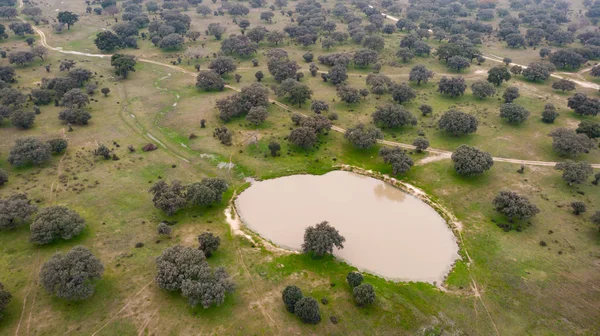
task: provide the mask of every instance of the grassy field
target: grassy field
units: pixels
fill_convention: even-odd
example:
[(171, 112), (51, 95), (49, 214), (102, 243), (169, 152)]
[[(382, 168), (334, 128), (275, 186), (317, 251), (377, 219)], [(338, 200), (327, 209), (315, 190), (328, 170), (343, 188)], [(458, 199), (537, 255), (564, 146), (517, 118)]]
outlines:
[[(497, 162), (490, 171), (476, 178), (458, 177), (448, 159), (419, 164), (399, 178), (421, 188), (454, 213), (461, 222), (461, 253), (471, 257), (458, 262), (442, 288), (423, 283), (395, 283), (370, 275), (365, 276), (378, 292), (374, 306), (357, 308), (344, 276), (354, 268), (333, 258), (314, 260), (307, 256), (271, 249), (254, 235), (257, 245), (231, 233), (223, 212), (234, 193), (247, 187), (246, 177), (264, 179), (300, 173), (323, 174), (338, 164), (347, 164), (390, 174), (392, 169), (377, 156), (378, 148), (363, 151), (352, 148), (338, 132), (321, 135), (315, 149), (302, 150), (284, 140), (292, 126), (290, 112), (270, 104), (268, 121), (255, 128), (240, 117), (226, 124), (234, 133), (233, 146), (222, 146), (211, 134), (221, 123), (214, 102), (234, 92), (198, 92), (191, 76), (163, 66), (140, 62), (127, 80), (116, 78), (108, 60), (50, 52), (48, 60), (17, 69), (19, 89), (26, 91), (37, 86), (43, 77), (62, 76), (57, 63), (64, 58), (76, 60), (78, 66), (95, 72), (99, 87), (110, 87), (108, 98), (98, 93), (92, 96), (90, 125), (74, 127), (73, 133), (57, 117), (61, 107), (44, 106), (31, 130), (18, 130), (7, 122), (0, 126), (0, 168), (7, 170), (11, 180), (0, 189), (0, 197), (23, 191), (41, 207), (60, 204), (78, 211), (88, 223), (84, 233), (74, 240), (38, 247), (29, 242), (29, 226), (0, 232), (0, 282), (14, 295), (0, 322), (0, 335), (188, 335), (207, 334), (230, 335), (366, 335), (597, 335), (600, 331), (598, 315), (600, 308), (600, 233), (589, 221), (589, 215), (600, 209), (600, 188), (589, 183), (569, 187), (552, 167), (526, 167), (524, 175), (517, 173), (518, 165)], [(490, 152), (493, 156), (546, 161), (562, 161), (552, 150), (549, 132), (558, 127), (576, 128), (581, 118), (565, 107), (567, 95), (551, 90), (551, 81), (533, 84), (518, 77), (500, 87), (518, 86), (522, 95), (516, 102), (532, 111), (529, 120), (520, 126), (509, 125), (498, 117), (499, 95), (480, 102), (468, 92), (460, 98), (442, 97), (436, 90), (436, 83), (443, 74), (465, 76), (469, 84), (486, 76), (485, 71), (498, 64), (489, 61), (456, 75), (434, 58), (415, 58), (408, 64), (394, 64), (392, 57), (404, 32), (386, 36), (386, 48), (381, 57), (387, 61), (381, 71), (398, 82), (406, 82), (411, 66), (424, 63), (437, 74), (430, 83), (417, 86), (418, 98), (405, 106), (419, 119), (416, 127), (384, 131), (386, 139), (410, 144), (421, 130), (434, 148), (452, 150), (464, 142)], [(161, 291), (154, 283), (156, 257), (167, 247), (179, 244), (197, 247), (196, 237), (207, 229), (221, 236), (221, 249), (208, 261), (213, 265), (225, 265), (237, 288), (219, 308), (190, 308), (182, 296)], [(45, 292), (38, 280), (39, 268), (56, 251), (66, 251), (77, 244), (89, 247), (107, 269), (90, 300), (73, 303), (58, 299)], [(158, 180), (192, 182), (213, 176), (225, 178), (231, 185), (221, 204), (210, 208), (189, 208), (169, 217), (153, 206), (148, 188)], [(311, 87), (314, 99), (326, 100), (341, 118), (334, 124), (345, 129), (360, 121), (369, 123), (376, 106), (391, 102), (391, 95), (371, 96), (356, 106), (339, 102), (334, 86), (306, 73), (302, 81)], [(5, 160), (16, 138), (34, 136), (46, 139), (63, 136), (69, 139), (69, 150), (40, 167), (13, 168)], [(495, 212), (490, 201), (502, 189), (512, 189), (529, 198), (542, 211), (523, 232), (505, 232), (494, 223), (506, 221)], [(43, 25), (50, 46), (98, 54), (92, 40), (98, 32), (115, 24), (110, 16), (84, 15), (71, 30), (58, 35)], [(316, 326), (306, 325), (285, 310), (280, 293), (288, 285), (298, 285), (304, 293), (330, 302), (320, 306), (323, 321)], [(435, 129), (440, 115), (453, 106), (476, 116), (481, 124), (476, 134), (456, 139)], [(258, 68), (266, 74), (264, 85), (276, 84), (268, 74), (264, 52), (274, 46), (262, 41), (258, 67), (253, 68), (249, 58), (237, 58), (241, 82), (236, 84), (232, 73), (224, 77), (235, 88), (252, 83)], [(510, 57), (522, 65), (539, 58), (536, 50), (511, 50), (491, 39), (481, 48), (486, 52)], [(319, 45), (303, 48), (286, 41), (284, 47), (306, 72), (308, 68), (301, 55), (310, 50), (317, 55), (359, 49), (352, 42), (326, 51)], [(186, 51), (164, 52), (140, 39), (140, 49), (124, 52), (168, 64)], [(202, 53), (201, 66), (204, 70), (221, 44), (203, 35), (200, 40), (185, 47)], [(49, 18), (59, 8), (85, 13), (85, 3), (52, 0), (38, 4)], [(190, 6), (193, 29), (203, 32), (211, 22), (231, 23), (231, 16), (203, 18)], [(270, 29), (281, 29), (292, 21), (277, 13), (272, 25), (258, 22), (261, 9), (252, 9), (248, 18), (253, 26), (264, 24)], [(548, 101), (559, 107), (560, 116), (552, 126), (542, 123), (539, 115)], [(363, 89), (368, 70), (349, 67), (349, 82), (354, 87)], [(91, 152), (100, 144), (106, 144), (121, 158), (117, 161), (100, 159)], [(24, 39), (12, 36), (0, 42), (0, 50), (27, 49)], [(171, 238), (157, 236), (156, 225), (163, 220), (177, 221)], [(587, 203), (588, 211), (579, 217), (572, 214), (569, 204), (575, 200)], [(268, 142), (274, 138), (282, 144), (281, 157), (268, 156)], [(600, 164), (600, 152), (597, 148), (577, 158)], [(423, 103), (434, 106), (433, 116), (421, 117), (417, 107)], [(140, 147), (151, 142), (159, 144), (157, 151), (142, 152)], [(181, 66), (190, 72), (195, 69), (185, 57)], [(230, 23), (226, 35), (240, 32), (238, 27)], [(292, 110), (311, 114), (308, 104)], [(411, 154), (416, 163), (429, 154)], [(45, 73), (44, 64), (52, 64), (51, 74)], [(200, 119), (207, 119), (207, 128), (200, 128)], [(331, 315), (340, 319), (337, 325), (329, 321)], [(332, 9), (334, 1), (327, 1), (322, 6)], [(597, 97), (591, 89), (576, 89)], [(137, 148), (133, 154), (127, 150), (128, 144)], [(223, 168), (224, 163), (234, 163), (234, 168)], [(213, 10), (220, 5), (205, 1)]]

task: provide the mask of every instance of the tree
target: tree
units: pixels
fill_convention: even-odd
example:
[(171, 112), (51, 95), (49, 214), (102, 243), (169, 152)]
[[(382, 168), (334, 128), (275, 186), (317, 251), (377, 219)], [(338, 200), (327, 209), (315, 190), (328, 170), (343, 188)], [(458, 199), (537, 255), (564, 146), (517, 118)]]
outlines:
[(500, 111), (500, 117), (507, 120), (509, 123), (518, 124), (522, 123), (527, 119), (529, 115), (529, 111), (523, 107), (512, 103), (506, 103), (501, 106)]
[(329, 78), (331, 82), (335, 85), (341, 84), (341, 83), (345, 82), (348, 77), (346, 69), (346, 67), (338, 64), (332, 67), (329, 72)]
[(561, 79), (557, 81), (556, 81), (552, 84), (552, 88), (556, 90), (560, 90), (564, 92), (567, 91), (571, 91), (575, 90), (576, 87), (574, 82), (570, 80), (566, 79)]
[(210, 63), (209, 68), (218, 74), (222, 76), (223, 75), (230, 72), (234, 72), (237, 68), (232, 58), (224, 56), (219, 56)]
[(76, 301), (83, 300), (93, 295), (95, 288), (93, 281), (101, 278), (104, 268), (100, 260), (93, 255), (88, 249), (82, 246), (76, 246), (65, 254), (59, 252), (54, 254), (51, 259), (43, 265), (40, 274), (40, 282), (47, 291), (59, 298), (71, 301)]
[(544, 108), (544, 109), (542, 113), (542, 121), (546, 123), (553, 123), (558, 116), (559, 115), (556, 111), (556, 110), (555, 106), (551, 103), (547, 103)]
[(372, 115), (374, 123), (388, 128), (395, 128), (404, 126), (409, 125), (413, 125), (413, 126), (417, 124), (417, 120), (410, 112), (400, 105), (395, 105), (389, 104), (381, 107), (377, 107), (376, 111)]
[(508, 57), (504, 57), (506, 58), (503, 58), (503, 61), (507, 67), (512, 63), (512, 59)]
[(424, 117), (425, 116), (429, 114), (432, 114), (433, 110), (433, 109), (430, 105), (422, 104), (419, 108), (419, 109)]
[(30, 228), (31, 232), (30, 242), (40, 245), (45, 245), (60, 239), (69, 240), (79, 235), (85, 227), (85, 221), (78, 213), (63, 206), (50, 206), (42, 209), (37, 215)]
[(508, 218), (511, 223), (514, 220), (527, 220), (541, 211), (525, 197), (519, 195), (513, 191), (503, 190), (494, 198), (493, 203), (495, 210)]
[(493, 160), (490, 154), (482, 151), (474, 147), (466, 145), (461, 145), (452, 153), (451, 158), (454, 164), (455, 171), (460, 175), (468, 176), (469, 177), (481, 174), (490, 169), (493, 165)]
[(262, 123), (267, 119), (268, 115), (267, 109), (265, 107), (261, 106), (256, 106), (258, 107), (252, 107), (248, 113), (246, 117), (246, 120), (252, 124), (256, 126), (260, 125)]
[(493, 85), (490, 83), (485, 82), (485, 81), (480, 80), (475, 82), (471, 85), (471, 89), (473, 93), (473, 95), (480, 99), (482, 99), (495, 95), (496, 91)]
[(267, 12), (261, 12), (260, 17), (260, 19), (265, 21), (269, 23), (272, 23), (272, 18), (274, 17), (274, 13), (269, 11), (265, 11)]
[(28, 112), (20, 110), (16, 110), (11, 114), (10, 119), (12, 125), (19, 128), (26, 129), (32, 128), (35, 120), (35, 113), (33, 112)]
[(497, 66), (489, 70), (488, 73), (487, 81), (495, 85), (495, 86), (499, 86), (501, 85), (503, 81), (508, 81), (512, 78), (509, 72), (506, 68), (501, 66)]
[(225, 82), (217, 72), (213, 71), (201, 71), (198, 75), (196, 81), (196, 87), (199, 89), (203, 89), (206, 91), (216, 90), (217, 91), (223, 91), (225, 86)]
[(511, 86), (511, 87), (506, 88), (505, 93), (504, 91), (503, 98), (505, 103), (511, 103), (516, 99), (520, 97), (519, 89), (516, 87)]
[(153, 202), (155, 207), (164, 211), (169, 217), (187, 204), (187, 201), (184, 193), (185, 187), (178, 181), (173, 181), (169, 186), (163, 179), (153, 185), (149, 190), (153, 195)]
[(4, 286), (1, 282), (0, 285), (0, 319), (2, 319), (3, 315), (2, 313), (12, 298), (12, 296), (9, 292), (5, 290)]
[(553, 69), (551, 65), (540, 63), (530, 63), (528, 67), (524, 69), (522, 73), (525, 78), (531, 81), (544, 81), (549, 78)]
[(278, 155), (280, 150), (281, 150), (281, 145), (277, 142), (273, 140), (271, 142), (270, 140), (268, 147), (271, 154), (274, 157)]
[(284, 80), (280, 86), (276, 90), (277, 95), (281, 97), (287, 95), (289, 100), (291, 104), (298, 104), (299, 107), (312, 97), (312, 91), (307, 85), (303, 84), (292, 78), (287, 78), (289, 79)]
[(513, 33), (515, 34), (510, 34), (505, 37), (505, 41), (506, 41), (508, 46), (512, 48), (517, 48), (521, 47), (526, 48), (526, 44), (525, 39), (522, 35), (518, 33)]
[(287, 286), (282, 292), (282, 299), (286, 308), (290, 313), (294, 313), (296, 303), (302, 299), (303, 297), (302, 291), (296, 286)]
[(126, 79), (130, 71), (131, 72), (135, 72), (136, 59), (134, 55), (120, 54), (113, 54), (111, 57), (111, 64), (115, 69), (115, 73), (120, 76)]
[(203, 251), (204, 255), (208, 258), (217, 250), (220, 245), (220, 236), (215, 236), (212, 232), (206, 231), (199, 235), (198, 238), (199, 246), (199, 250)]
[(412, 99), (416, 98), (416, 92), (405, 83), (400, 83), (402, 84), (397, 84), (393, 85), (391, 89), (392, 97), (394, 101), (401, 104), (407, 102), (411, 101)]
[(258, 71), (255, 73), (255, 77), (259, 83), (264, 77), (264, 75), (262, 71)]
[(216, 40), (221, 40), (222, 35), (223, 35), (227, 28), (222, 26), (218, 23), (210, 23), (207, 28), (208, 35), (210, 35), (214, 36)]
[(9, 154), (7, 161), (12, 165), (19, 167), (29, 164), (38, 165), (50, 159), (51, 155), (51, 149), (49, 145), (33, 137), (22, 138), (17, 139)]
[(549, 55), (549, 59), (552, 64), (559, 68), (564, 68), (577, 69), (588, 60), (582, 56), (578, 53), (572, 50), (565, 49), (561, 49), (554, 52)]
[(13, 194), (5, 198), (0, 198), (0, 230), (8, 230), (15, 229), (26, 221), (31, 215), (37, 211), (37, 205), (32, 204), (25, 194)]
[(579, 215), (587, 210), (586, 204), (582, 202), (578, 201), (576, 201), (571, 203), (571, 206), (575, 215)]
[(360, 123), (355, 126), (348, 129), (344, 135), (345, 138), (355, 147), (359, 149), (367, 149), (375, 145), (379, 139), (383, 139), (383, 133), (378, 128), (372, 127), (368, 127), (361, 123)]
[(19, 66), (23, 66), (28, 64), (34, 61), (35, 56), (32, 52), (28, 51), (16, 51), (18, 52), (9, 53), (8, 58), (10, 64), (15, 64)]
[(427, 84), (428, 80), (434, 77), (434, 72), (428, 69), (427, 69), (424, 65), (420, 64), (415, 66), (411, 69), (409, 76), (409, 80), (412, 81), (416, 81), (419, 86), (422, 82)]
[(600, 100), (593, 98), (588, 98), (585, 94), (577, 93), (573, 96), (568, 98), (568, 107), (574, 110), (575, 113), (585, 116), (597, 116), (600, 112)]
[(216, 127), (213, 133), (213, 137), (217, 138), (223, 144), (227, 146), (231, 146), (232, 144), (232, 139), (233, 135), (231, 131), (224, 126), (218, 128), (217, 129)]
[(576, 133), (580, 134), (584, 134), (591, 138), (591, 139), (600, 138), (600, 123), (595, 122), (590, 120), (584, 120), (579, 123), (577, 130), (576, 128)]
[(268, 31), (262, 26), (257, 26), (247, 31), (245, 35), (251, 41), (255, 43), (259, 43), (263, 40), (264, 40), (267, 35)]
[(347, 281), (351, 288), (354, 288), (358, 286), (362, 283), (364, 279), (363, 275), (360, 272), (354, 271), (350, 272), (349, 272), (346, 278)]
[(328, 253), (332, 255), (334, 246), (338, 249), (342, 249), (345, 238), (339, 234), (339, 231), (330, 225), (326, 220), (317, 224), (313, 227), (311, 226), (306, 228), (304, 236), (304, 242), (302, 245), (302, 249), (303, 253), (313, 253), (314, 257), (319, 258)]
[(358, 89), (353, 88), (346, 84), (342, 85), (338, 85), (336, 88), (337, 95), (339, 96), (342, 101), (348, 104), (352, 104), (359, 103), (360, 101), (360, 93)]
[(319, 310), (318, 302), (314, 298), (310, 297), (304, 297), (299, 299), (294, 306), (294, 313), (305, 323), (312, 324), (316, 324), (320, 322), (321, 318)]
[(452, 77), (450, 78), (443, 76), (438, 84), (438, 91), (443, 94), (447, 94), (453, 97), (457, 97), (464, 94), (466, 89), (467, 85), (463, 77)]
[[(200, 14), (205, 18), (207, 15), (212, 13), (212, 11), (210, 7), (206, 5), (201, 4), (196, 8), (196, 12), (199, 14)], [(146, 4), (149, 5), (149, 4), (150, 3)]]
[(369, 49), (359, 49), (359, 50), (355, 52), (353, 58), (355, 65), (359, 66), (360, 67), (365, 67), (377, 62), (378, 55), (376, 51)]
[(200, 182), (192, 183), (185, 188), (185, 193), (186, 199), (194, 205), (201, 206), (209, 206), (215, 203), (220, 203), (222, 200), (222, 194), (228, 189), (228, 185), (223, 179), (217, 178), (205, 178)]
[(172, 33), (163, 37), (160, 41), (158, 45), (161, 49), (166, 50), (172, 50), (181, 49), (185, 41), (183, 36), (180, 36), (182, 35), (176, 33)]
[(89, 104), (89, 99), (87, 95), (83, 93), (79, 88), (75, 88), (70, 90), (64, 94), (61, 100), (61, 105), (70, 108), (82, 108)]
[(414, 52), (407, 48), (401, 48), (397, 51), (396, 56), (401, 59), (402, 59), (402, 62), (405, 63), (409, 62), (410, 60), (414, 58)]
[(419, 153), (423, 151), (428, 148), (430, 144), (427, 138), (423, 137), (418, 137), (414, 139), (412, 144)]
[(178, 245), (167, 248), (156, 260), (157, 274), (156, 273), (155, 281), (158, 287), (167, 291), (177, 291), (181, 290), (182, 284), (186, 279), (197, 279), (209, 268), (204, 254), (201, 250), (186, 246), (186, 247)]
[(382, 50), (384, 48), (385, 44), (384, 38), (378, 35), (370, 35), (366, 37), (363, 40), (362, 46), (376, 51)]
[(374, 289), (372, 285), (364, 283), (357, 286), (353, 288), (353, 295), (356, 302), (358, 306), (362, 306), (369, 305), (374, 303), (376, 297)]
[(87, 125), (89, 121), (92, 117), (90, 113), (86, 110), (77, 108), (69, 108), (64, 110), (59, 113), (59, 120), (64, 121), (62, 122), (78, 125)]
[(565, 160), (567, 161), (557, 163), (554, 168), (563, 172), (562, 177), (570, 186), (573, 184), (581, 184), (587, 181), (593, 173), (593, 169), (591, 165), (585, 161), (573, 162), (575, 161)]
[(68, 30), (70, 30), (70, 26), (74, 25), (79, 19), (78, 15), (74, 13), (67, 11), (62, 11), (58, 13), (57, 18), (60, 23), (63, 23), (67, 25)]
[(311, 107), (311, 109), (314, 113), (319, 114), (320, 114), (329, 110), (329, 106), (325, 101), (321, 100), (312, 100)]
[(317, 141), (317, 136), (313, 128), (307, 127), (300, 127), (292, 130), (288, 137), (288, 141), (296, 145), (306, 149), (312, 147)]
[(241, 4), (235, 4), (230, 6), (229, 9), (229, 14), (233, 16), (247, 15), (249, 13), (249, 9), (243, 5)]
[(470, 67), (470, 62), (467, 58), (457, 55), (449, 58), (447, 62), (447, 66), (451, 69), (458, 72), (469, 67)]
[(559, 155), (568, 156), (575, 156), (579, 154), (588, 152), (595, 147), (594, 141), (584, 134), (578, 134), (573, 130), (562, 128), (558, 128), (549, 134), (553, 139), (552, 147)]
[(47, 56), (48, 52), (46, 48), (42, 46), (36, 46), (31, 49), (31, 53), (36, 57), (38, 57), (43, 61), (45, 60), (43, 59)]
[(0, 186), (2, 186), (9, 181), (9, 177), (7, 172), (3, 169), (0, 169)]
[(110, 52), (121, 47), (123, 43), (119, 36), (110, 31), (103, 31), (98, 33), (94, 41), (94, 42), (98, 49), (104, 52)]
[(26, 34), (35, 34), (35, 33), (31, 25), (32, 24), (20, 22), (14, 22), (9, 25), (9, 27), (15, 34), (15, 35), (23, 37)]
[[(26, 96), (18, 90), (13, 88), (8, 87), (0, 90), (0, 101), (3, 106), (7, 108), (12, 105), (15, 109), (20, 107), (24, 104), (26, 100)], [(9, 117), (5, 113), (4, 117)]]
[(161, 222), (157, 227), (157, 233), (160, 235), (165, 235), (170, 236), (172, 231), (171, 227), (167, 224), (165, 222)]
[(101, 92), (106, 98), (110, 92), (110, 89), (106, 87), (101, 89)]
[(386, 164), (391, 164), (394, 175), (402, 174), (408, 172), (414, 164), (413, 160), (408, 155), (405, 150), (398, 147), (392, 148), (384, 147), (379, 151), (379, 155), (383, 158)]
[(266, 37), (266, 38), (269, 43), (273, 43), (276, 45), (277, 45), (285, 40), (285, 35), (283, 32), (276, 30), (271, 31), (267, 32)]
[(54, 154), (59, 154), (66, 150), (68, 146), (68, 142), (66, 139), (62, 138), (56, 138), (47, 141), (51, 148), (51, 152)]

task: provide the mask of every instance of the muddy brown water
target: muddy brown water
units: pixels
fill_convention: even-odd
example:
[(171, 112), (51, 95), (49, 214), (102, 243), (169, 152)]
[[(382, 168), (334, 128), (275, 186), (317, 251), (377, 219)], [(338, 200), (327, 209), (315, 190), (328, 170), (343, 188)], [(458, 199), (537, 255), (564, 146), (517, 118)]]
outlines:
[(237, 197), (236, 206), (243, 223), (249, 228), (270, 241), (286, 249), (301, 250), (305, 228), (326, 220), (346, 238), (343, 250), (334, 250), (335, 256), (362, 270), (396, 281), (406, 281), (441, 282), (459, 256), (456, 238), (442, 217), (431, 207), (419, 199), (377, 179), (343, 171), (334, 171), (321, 176), (307, 175), (297, 175), (256, 182)]

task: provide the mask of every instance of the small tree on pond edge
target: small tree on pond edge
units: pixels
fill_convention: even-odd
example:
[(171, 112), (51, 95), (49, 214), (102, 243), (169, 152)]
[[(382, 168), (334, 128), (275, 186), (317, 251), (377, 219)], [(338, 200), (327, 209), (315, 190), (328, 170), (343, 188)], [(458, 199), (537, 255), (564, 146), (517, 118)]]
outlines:
[(374, 288), (371, 284), (365, 283), (357, 286), (353, 288), (353, 295), (356, 302), (358, 306), (362, 306), (369, 305), (375, 302), (376, 297)]
[(348, 274), (346, 278), (346, 279), (348, 283), (352, 288), (356, 287), (362, 283), (364, 279), (363, 275), (361, 273), (354, 271), (349, 273)]

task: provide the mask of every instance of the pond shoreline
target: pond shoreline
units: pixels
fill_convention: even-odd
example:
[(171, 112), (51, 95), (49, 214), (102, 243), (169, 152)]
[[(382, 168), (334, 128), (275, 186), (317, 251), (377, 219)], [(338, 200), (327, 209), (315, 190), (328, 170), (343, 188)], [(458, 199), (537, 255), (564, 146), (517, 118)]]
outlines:
[[(458, 220), (451, 212), (422, 190), (410, 184), (384, 174), (349, 165), (335, 165), (332, 170), (326, 173), (338, 171), (350, 172), (355, 174), (372, 178), (398, 189), (402, 192), (412, 196), (424, 203), (438, 214), (452, 233), (453, 242), (457, 247), (454, 258), (452, 263), (446, 267), (442, 275), (435, 281), (400, 278), (386, 276), (374, 270), (367, 267), (359, 267), (348, 260), (336, 254), (335, 258), (362, 271), (393, 282), (420, 282), (433, 284), (442, 290), (446, 290), (444, 283), (458, 261), (464, 261), (464, 255), (466, 252), (463, 247), (461, 232), (462, 224)], [(295, 253), (299, 253), (298, 249), (282, 244), (276, 244), (269, 239), (259, 233), (247, 224), (237, 202), (239, 196), (236, 192), (232, 198), (229, 206), (226, 210), (227, 214), (227, 220), (235, 234), (242, 234), (253, 243), (256, 242), (243, 231), (249, 232), (267, 245), (266, 248), (280, 252)], [(298, 175), (323, 176), (324, 175), (300, 174), (292, 174), (294, 175), (276, 177), (280, 178)], [(236, 220), (236, 224), (231, 222)], [(237, 228), (232, 225), (237, 225)]]

